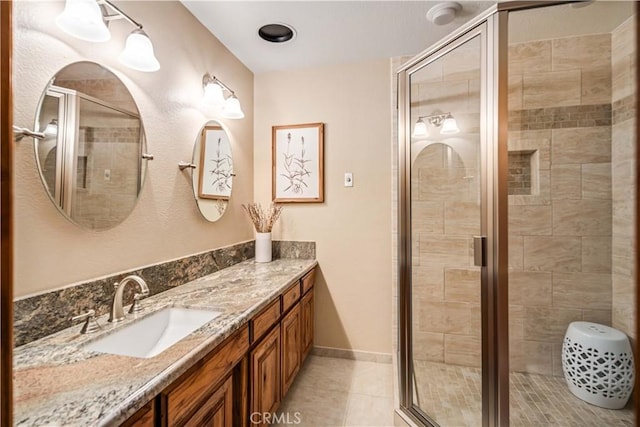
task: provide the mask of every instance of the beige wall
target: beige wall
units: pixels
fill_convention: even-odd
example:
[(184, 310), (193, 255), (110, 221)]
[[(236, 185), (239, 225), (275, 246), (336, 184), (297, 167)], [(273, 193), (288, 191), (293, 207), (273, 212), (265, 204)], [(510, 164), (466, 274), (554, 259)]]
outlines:
[[(271, 200), (271, 126), (318, 122), (325, 123), (325, 155), (324, 162), (325, 202), (320, 204), (286, 204), (280, 221), (274, 229), (274, 238), (315, 241), (321, 273), (316, 288), (316, 338), (315, 345), (372, 352), (391, 353), (391, 221), (390, 212), (391, 194), (390, 143), (391, 133), (390, 60), (378, 61), (286, 72), (274, 72), (255, 76), (255, 112), (254, 173), (256, 201), (267, 203)], [(346, 171), (354, 173), (354, 187), (343, 187), (343, 175)]]
[[(253, 200), (253, 75), (178, 2), (154, 2), (152, 7), (146, 2), (116, 2), (124, 11), (143, 24), (153, 43), (162, 68), (156, 73), (144, 73), (127, 69), (116, 59), (132, 26), (121, 20), (110, 23), (112, 40), (103, 44), (85, 42), (66, 35), (54, 23), (55, 16), (63, 10), (64, 1), (50, 2), (14, 2), (14, 74), (15, 124), (31, 128), (41, 92), (54, 74), (69, 63), (85, 60), (101, 63), (117, 74), (129, 89), (137, 103), (144, 123), (149, 151), (154, 155), (138, 205), (123, 223), (111, 230), (97, 233), (83, 230), (66, 220), (51, 203), (40, 180), (33, 153), (33, 143), (26, 139), (16, 145), (15, 158), (15, 250), (16, 298), (94, 278), (223, 246), (252, 238), (252, 229), (239, 205)], [(209, 223), (202, 219), (195, 204), (189, 174), (178, 171), (177, 162), (191, 159), (193, 144), (202, 125), (216, 114), (206, 111), (200, 104), (202, 93), (201, 78), (207, 70), (233, 88), (241, 101), (246, 118), (242, 120), (221, 120), (230, 132), (236, 172), (232, 201), (224, 217), (217, 223)]]

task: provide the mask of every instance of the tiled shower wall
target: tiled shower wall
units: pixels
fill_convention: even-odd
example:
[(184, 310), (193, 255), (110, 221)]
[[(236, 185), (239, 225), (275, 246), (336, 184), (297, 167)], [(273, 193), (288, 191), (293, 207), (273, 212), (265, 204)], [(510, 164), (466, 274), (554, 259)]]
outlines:
[(516, 371), (562, 376), (560, 347), (569, 322), (583, 320), (610, 325), (612, 313), (612, 201), (611, 182), (612, 140), (611, 113), (611, 34), (601, 34), (530, 42), (512, 45), (509, 50), (509, 151), (533, 151), (531, 195), (509, 195), (509, 271), (510, 369)]
[(113, 227), (119, 223), (132, 211), (137, 199), (140, 184), (140, 127), (119, 127), (111, 126), (107, 128), (99, 127), (89, 127), (81, 128), (81, 133), (84, 137), (78, 145), (84, 148), (84, 154), (87, 164), (83, 174), (79, 172), (77, 189), (73, 209), (73, 215), (74, 221), (92, 228), (105, 229)]
[(419, 94), (418, 101), (412, 100), (412, 123), (421, 115), (451, 112), (458, 122), (461, 133), (444, 138), (434, 127), (429, 127), (430, 136), (426, 139), (412, 141), (411, 189), (413, 258), (412, 262), (413, 342), (413, 357), (416, 359), (479, 367), (481, 346), (480, 277), (479, 268), (473, 266), (471, 236), (479, 234), (480, 230), (478, 151), (479, 147), (480, 79), (479, 59), (480, 49), (477, 40), (473, 40), (414, 74), (416, 81), (412, 79), (412, 93)]
[(635, 148), (637, 144), (635, 137), (636, 122), (635, 117), (636, 68), (635, 59), (635, 19), (633, 16), (612, 33), (612, 90), (613, 109), (612, 144), (612, 192), (613, 214), (612, 247), (612, 324), (634, 339), (636, 338), (635, 329), (636, 311), (634, 307), (635, 297), (634, 274), (635, 257), (634, 248), (634, 214), (636, 179)]

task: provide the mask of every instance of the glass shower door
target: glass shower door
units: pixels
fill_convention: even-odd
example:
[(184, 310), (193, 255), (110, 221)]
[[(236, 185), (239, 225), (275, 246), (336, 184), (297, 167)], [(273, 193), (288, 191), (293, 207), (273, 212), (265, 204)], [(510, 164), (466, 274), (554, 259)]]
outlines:
[(481, 267), (474, 262), (474, 237), (481, 235), (481, 77), (482, 51), (481, 34), (478, 29), (434, 53), (408, 71), (411, 134), (406, 163), (410, 180), (410, 189), (407, 200), (410, 217), (411, 259), (410, 263), (411, 329), (412, 408), (432, 423), (440, 425), (482, 425), (482, 346)]

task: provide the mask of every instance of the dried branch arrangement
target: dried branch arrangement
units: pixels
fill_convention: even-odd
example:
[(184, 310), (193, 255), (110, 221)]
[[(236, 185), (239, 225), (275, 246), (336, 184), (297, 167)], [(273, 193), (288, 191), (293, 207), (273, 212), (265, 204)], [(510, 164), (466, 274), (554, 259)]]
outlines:
[(271, 232), (273, 226), (281, 214), (282, 206), (272, 203), (270, 205), (268, 211), (263, 210), (262, 206), (258, 203), (250, 203), (242, 206), (249, 216), (257, 232), (262, 233), (267, 233)]

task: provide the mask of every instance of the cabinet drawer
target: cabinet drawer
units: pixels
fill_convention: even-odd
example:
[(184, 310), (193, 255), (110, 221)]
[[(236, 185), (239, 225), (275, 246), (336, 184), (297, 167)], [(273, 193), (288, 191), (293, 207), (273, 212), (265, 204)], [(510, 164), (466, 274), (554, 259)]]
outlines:
[(310, 290), (314, 285), (315, 281), (316, 268), (314, 268), (301, 279), (302, 283), (302, 294), (304, 294)]
[(251, 320), (251, 341), (252, 343), (256, 341), (270, 329), (278, 320), (281, 314), (280, 307), (280, 302), (279, 298), (274, 301), (266, 308)]
[(291, 287), (286, 291), (284, 293), (282, 299), (282, 312), (285, 312), (292, 306), (297, 302), (300, 296), (300, 285), (297, 283)]
[(184, 378), (177, 381), (177, 386), (171, 386), (169, 390), (165, 392), (167, 403), (167, 420), (169, 426), (179, 425), (197, 408), (201, 406), (203, 398), (207, 397), (213, 389), (232, 369), (249, 350), (248, 328), (245, 326), (233, 336), (225, 341), (212, 355), (206, 356), (204, 362), (187, 374)]

